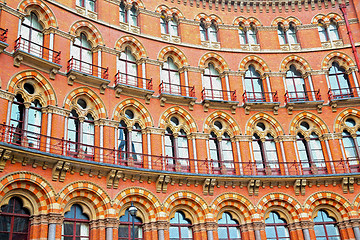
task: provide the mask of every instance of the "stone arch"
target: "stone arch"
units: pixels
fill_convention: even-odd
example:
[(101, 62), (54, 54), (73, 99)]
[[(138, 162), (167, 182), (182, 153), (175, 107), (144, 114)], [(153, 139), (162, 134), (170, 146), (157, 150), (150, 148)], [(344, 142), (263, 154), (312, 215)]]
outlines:
[(73, 204), (80, 202), (86, 204), (90, 209), (90, 220), (106, 218), (110, 213), (111, 206), (110, 205), (110, 198), (108, 194), (99, 186), (93, 183), (86, 181), (77, 181), (69, 184), (62, 189), (60, 191), (58, 195), (59, 197), (57, 201), (59, 205), (59, 212), (64, 214), (67, 209)]
[(290, 220), (293, 222), (297, 222), (301, 221), (301, 216), (302, 211), (301, 204), (294, 198), (284, 193), (269, 193), (261, 198), (258, 203), (257, 205), (259, 210), (259, 214), (264, 215), (267, 210), (274, 207), (280, 207), (286, 211), (291, 218)]
[(325, 206), (329, 206), (337, 210), (341, 219), (338, 219), (338, 221), (349, 220), (352, 216), (353, 213), (350, 202), (339, 194), (332, 192), (324, 191), (322, 192), (318, 192), (311, 195), (307, 198), (305, 202), (303, 207), (305, 212), (308, 214), (309, 220), (311, 220), (311, 216), (316, 207), (323, 205)]
[(19, 12), (23, 13), (27, 15), (32, 11), (36, 11), (38, 15), (40, 21), (44, 24), (44, 28), (47, 28), (52, 27), (57, 28), (58, 26), (55, 16), (51, 9), (41, 0), (22, 0), (24, 1), (20, 2), (17, 8)]
[(256, 211), (256, 209), (254, 205), (244, 196), (240, 194), (236, 193), (232, 193), (228, 192), (230, 193), (225, 193), (220, 195), (216, 198), (213, 201), (210, 205), (210, 208), (214, 216), (214, 218), (219, 215), (220, 211), (224, 208), (230, 206), (236, 209), (242, 216), (245, 223), (250, 223)]
[(174, 63), (180, 68), (184, 66), (188, 66), (189, 64), (187, 59), (185, 55), (181, 50), (174, 46), (168, 46), (161, 49), (158, 55), (158, 60), (164, 62), (168, 56), (173, 56)]
[(155, 12), (159, 13), (160, 15), (164, 11), (167, 16), (171, 16), (175, 14), (178, 18), (184, 18), (184, 16), (182, 12), (178, 9), (174, 7), (172, 8), (167, 7), (169, 6), (164, 5), (160, 5), (157, 7), (156, 8)]
[(205, 68), (206, 68), (209, 62), (214, 62), (215, 68), (221, 73), (229, 70), (229, 67), (224, 58), (219, 55), (216, 53), (212, 52), (208, 52), (201, 57), (199, 63), (199, 67), (204, 69)]
[(129, 46), (131, 49), (132, 53), (138, 60), (142, 58), (146, 58), (148, 56), (144, 47), (140, 42), (140, 41), (133, 37), (134, 36), (127, 35), (122, 37), (116, 42), (115, 47), (115, 49), (119, 51), (124, 51), (127, 46)]
[(296, 134), (296, 130), (301, 120), (306, 119), (313, 122), (319, 128), (321, 132), (321, 134), (324, 134), (329, 132), (329, 129), (323, 120), (314, 114), (309, 112), (301, 112), (294, 117), (290, 124), (290, 129), (289, 134), (295, 136)]
[(274, 118), (266, 113), (261, 112), (252, 116), (247, 122), (245, 130), (247, 136), (248, 135), (252, 135), (253, 131), (253, 130), (255, 127), (255, 123), (260, 119), (265, 121), (274, 129), (276, 136), (284, 135), (284, 131), (279, 122)]
[(198, 128), (193, 118), (186, 110), (181, 107), (177, 106), (173, 106), (164, 111), (160, 118), (159, 124), (159, 128), (160, 128), (164, 129), (166, 125), (168, 118), (174, 114), (176, 114), (183, 118), (188, 126), (190, 131), (190, 132), (194, 133), (197, 132)]
[(278, 26), (279, 23), (282, 23), (285, 27), (289, 27), (290, 22), (292, 22), (297, 26), (298, 26), (302, 25), (301, 21), (298, 18), (290, 16), (286, 18), (280, 17), (278, 17), (273, 20), (271, 24), (273, 26)]
[(210, 126), (210, 125), (214, 120), (219, 118), (223, 120), (223, 121), (227, 123), (233, 135), (240, 135), (241, 133), (240, 129), (235, 119), (234, 119), (228, 114), (222, 111), (216, 111), (212, 113), (205, 119), (204, 124), (204, 132), (209, 133), (211, 127)]
[(350, 68), (354, 68), (356, 67), (354, 62), (347, 54), (335, 51), (330, 53), (326, 56), (325, 57), (322, 62), (322, 70), (328, 71), (334, 61), (339, 63), (339, 65), (343, 67), (347, 70)]
[(350, 109), (346, 109), (342, 111), (341, 111), (335, 119), (334, 124), (334, 132), (337, 133), (341, 133), (343, 129), (344, 120), (349, 116), (353, 116), (359, 118), (360, 120), (360, 110), (352, 108), (348, 108)]
[(32, 80), (38, 85), (39, 89), (41, 89), (42, 96), (42, 100), (47, 104), (45, 105), (57, 105), (57, 100), (54, 89), (53, 88), (49, 81), (39, 72), (35, 70), (25, 70), (15, 74), (10, 80), (8, 83), (7, 87), (7, 91), (12, 93), (16, 93), (19, 88), (19, 86), (23, 81)]
[(303, 58), (299, 56), (294, 55), (290, 55), (283, 59), (280, 66), (280, 72), (285, 72), (289, 70), (291, 64), (295, 65), (296, 69), (300, 71), (303, 75), (304, 74), (312, 70), (308, 62)]
[(90, 41), (92, 45), (92, 47), (95, 47), (101, 45), (105, 45), (101, 34), (99, 30), (89, 21), (85, 20), (78, 20), (80, 21), (76, 21), (70, 28), (70, 34), (76, 36), (80, 36), (80, 33), (84, 32), (87, 36), (89, 42)]
[(0, 179), (0, 205), (2, 205), (8, 201), (12, 196), (16, 195), (28, 199), (29, 203), (27, 207), (33, 215), (44, 213), (48, 213), (55, 208), (54, 204), (55, 198), (55, 192), (53, 188), (44, 178), (37, 174), (25, 171), (16, 172), (6, 175)]
[(219, 25), (223, 24), (223, 23), (220, 17), (214, 14), (208, 15), (204, 13), (198, 13), (200, 14), (196, 15), (194, 20), (200, 22), (202, 18), (203, 20), (204, 18), (205, 22), (210, 23), (213, 21), (215, 21), (217, 25)]
[(357, 214), (360, 215), (360, 193), (358, 193), (355, 197), (353, 201), (352, 205)]
[(176, 207), (180, 205), (181, 206), (185, 206), (193, 211), (193, 218), (194, 222), (191, 224), (202, 223), (206, 221), (207, 215), (209, 212), (208, 206), (204, 199), (200, 198), (202, 197), (198, 195), (197, 194), (186, 191), (177, 191), (172, 194), (165, 199), (163, 206), (163, 212), (168, 213), (169, 213)]
[(252, 17), (246, 18), (242, 17), (238, 17), (233, 21), (233, 25), (234, 25), (238, 26), (241, 22), (245, 27), (249, 27), (251, 23), (255, 25), (257, 27), (258, 27), (262, 26), (261, 22), (256, 18)]
[(157, 220), (159, 212), (161, 212), (161, 207), (159, 199), (153, 193), (146, 189), (138, 187), (130, 187), (132, 188), (127, 188), (123, 190), (116, 195), (114, 199), (114, 206), (115, 212), (113, 217), (119, 218), (120, 212), (124, 208), (123, 206), (128, 207), (131, 202), (135, 202), (142, 213), (142, 216), (146, 219), (143, 219), (144, 223), (153, 222)]
[(89, 99), (90, 103), (94, 105), (94, 112), (95, 112), (97, 116), (95, 117), (100, 118), (107, 118), (107, 113), (104, 102), (102, 100), (94, 91), (87, 87), (80, 87), (73, 90), (66, 96), (64, 100), (63, 107), (66, 109), (70, 109), (73, 104), (74, 106), (74, 103), (75, 99), (82, 95), (87, 97)]
[(115, 121), (120, 121), (120, 117), (122, 110), (123, 110), (128, 107), (130, 107), (134, 108), (138, 111), (141, 116), (142, 120), (144, 121), (145, 127), (149, 127), (153, 126), (153, 121), (152, 117), (149, 112), (147, 108), (141, 103), (135, 99), (125, 99), (116, 106), (113, 113), (112, 118)]
[(329, 13), (325, 16), (324, 14), (318, 14), (313, 17), (311, 21), (312, 24), (318, 24), (318, 21), (321, 20), (326, 24), (329, 24), (332, 19), (336, 22), (338, 22), (342, 20), (342, 18), (339, 14), (335, 13)]
[(244, 57), (240, 63), (239, 68), (240, 71), (244, 71), (248, 70), (249, 66), (249, 65), (253, 64), (257, 72), (258, 71), (262, 75), (267, 72), (270, 72), (270, 70), (268, 66), (263, 59), (255, 55), (250, 55), (245, 57)]
[(134, 3), (138, 6), (137, 7), (144, 9), (145, 8), (144, 3), (140, 0), (126, 0), (124, 1), (130, 5)]

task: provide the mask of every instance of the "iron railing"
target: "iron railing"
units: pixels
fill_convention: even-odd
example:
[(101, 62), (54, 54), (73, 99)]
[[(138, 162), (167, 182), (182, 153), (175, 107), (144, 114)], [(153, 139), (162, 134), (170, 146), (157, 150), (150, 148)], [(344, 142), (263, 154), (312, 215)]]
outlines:
[(108, 148), (104, 148), (49, 136), (23, 130), (13, 126), (8, 126), (4, 124), (0, 124), (0, 142), (16, 146), (21, 146), (26, 151), (38, 151), (51, 154), (60, 157), (68, 157), (85, 160), (92, 162), (99, 162), (122, 166), (145, 169), (149, 169), (161, 171), (196, 173), (203, 174), (228, 175), (258, 176), (265, 175), (303, 175), (356, 173), (360, 172), (360, 162), (359, 158), (332, 160), (333, 161), (306, 162), (292, 161), (289, 159), (285, 162), (280, 162), (262, 163), (251, 161), (225, 161), (210, 159), (203, 159), (180, 158), (158, 155), (152, 155), (140, 153), (123, 151), (117, 148), (112, 149)]
[(6, 42), (7, 41), (7, 37), (8, 29), (6, 29), (0, 28), (0, 41), (2, 42)]
[(177, 95), (187, 96), (191, 97), (195, 97), (195, 88), (194, 86), (178, 85), (180, 84), (167, 83), (162, 81), (159, 86), (159, 94), (165, 93)]
[(61, 52), (59, 51), (55, 51), (46, 47), (42, 46), (43, 45), (28, 40), (20, 36), (15, 42), (15, 45), (14, 50), (16, 51), (20, 50), (28, 53), (41, 58), (48, 60), (57, 64), (61, 63), (60, 62), (60, 56)]
[(243, 95), (243, 99), (244, 103), (249, 102), (253, 103), (260, 102), (258, 103), (265, 102), (278, 102), (278, 98), (277, 91), (273, 92), (250, 92), (244, 91)]
[(315, 90), (317, 91), (286, 91), (284, 95), (285, 99), (285, 103), (308, 102), (309, 101), (321, 101), (322, 99), (321, 100), (320, 90)]
[(152, 85), (152, 78), (149, 79), (136, 76), (118, 71), (115, 76), (115, 85), (120, 84), (142, 88), (145, 88), (149, 90), (152, 90), (153, 86)]
[(218, 100), (233, 101), (237, 101), (236, 90), (232, 91), (223, 90), (211, 89), (206, 89), (204, 87), (201, 93), (202, 95), (202, 100)]
[(97, 77), (104, 79), (108, 79), (108, 67), (106, 68), (99, 66), (80, 60), (76, 59), (73, 56), (68, 62), (67, 71), (74, 70), (91, 75)]
[(330, 101), (335, 100), (352, 98), (360, 96), (358, 94), (360, 91), (360, 87), (351, 87), (349, 88), (333, 89), (329, 89), (328, 92), (328, 96)]

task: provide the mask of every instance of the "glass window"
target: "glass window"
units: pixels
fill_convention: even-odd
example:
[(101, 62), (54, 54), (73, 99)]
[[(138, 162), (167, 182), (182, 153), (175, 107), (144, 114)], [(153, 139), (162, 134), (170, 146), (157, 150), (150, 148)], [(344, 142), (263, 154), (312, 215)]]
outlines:
[(316, 217), (313, 220), (315, 224), (314, 228), (315, 232), (316, 239), (319, 240), (341, 240), (340, 234), (337, 226), (336, 225), (337, 223), (335, 219), (329, 216), (327, 212), (324, 210), (319, 210)]
[(286, 221), (284, 219), (280, 218), (280, 215), (276, 212), (271, 212), (270, 211), (269, 216), (265, 221), (266, 227), (265, 225), (266, 239), (269, 240), (290, 240), (290, 237)]
[(130, 10), (129, 24), (133, 26), (137, 26), (137, 9), (135, 5), (133, 3), (133, 5)]
[(168, 34), (168, 27), (166, 19), (166, 17), (163, 13), (160, 18), (160, 22), (161, 32), (163, 34)]
[(320, 21), (319, 21), (318, 25), (318, 29), (320, 40), (321, 42), (325, 42), (329, 41), (329, 39), (327, 31), (326, 25)]
[(30, 226), (30, 214), (28, 210), (24, 208), (21, 199), (16, 197), (12, 197), (9, 201), (7, 205), (2, 205), (0, 213), (0, 239), (5, 240), (26, 240), (29, 238)]
[(263, 148), (263, 144), (260, 139), (260, 137), (256, 134), (254, 134), (252, 139), (252, 145), (254, 157), (255, 163), (257, 168), (260, 169), (264, 169), (265, 167), (265, 157)]
[(174, 160), (175, 154), (175, 145), (173, 133), (170, 129), (171, 128), (167, 128), (165, 132), (165, 156), (168, 157), (168, 164), (173, 165), (175, 164)]
[(143, 151), (142, 150), (143, 146), (142, 139), (142, 131), (140, 126), (137, 122), (133, 127), (132, 132), (132, 140), (131, 138), (132, 144), (132, 149), (133, 155), (134, 160), (138, 160), (139, 162), (142, 158), (142, 155), (141, 155)]
[(175, 16), (172, 16), (168, 23), (169, 25), (168, 30), (169, 28), (169, 34), (173, 36), (178, 36), (178, 24), (177, 20)]
[(212, 42), (216, 42), (218, 41), (217, 36), (217, 29), (215, 23), (212, 23), (209, 28), (209, 41)]
[(239, 34), (240, 44), (246, 44), (248, 43), (247, 39), (246, 32), (245, 28), (240, 24), (239, 27), (239, 32), (238, 30)]
[(324, 156), (323, 151), (320, 140), (317, 134), (315, 133), (311, 133), (310, 138), (309, 144), (311, 149), (311, 154), (313, 159), (312, 159), (315, 165), (318, 167), (324, 168), (325, 166), (325, 160)]
[(91, 48), (92, 48), (90, 43), (87, 39), (86, 35), (82, 32), (79, 37), (74, 40), (71, 51), (72, 57), (76, 58), (75, 59), (72, 68), (75, 70), (83, 72), (91, 75), (93, 74), (92, 69), (92, 53)]
[(257, 32), (253, 24), (251, 24), (249, 30), (247, 31), (248, 35), (248, 43), (251, 44), (255, 44), (259, 43), (257, 41)]
[(89, 114), (87, 114), (82, 125), (82, 137), (83, 149), (82, 149), (85, 154), (93, 156), (94, 152), (95, 136), (95, 126), (93, 117)]
[(284, 28), (280, 23), (278, 26), (278, 31), (277, 29), (279, 40), (279, 42), (282, 46), (282, 44), (286, 44), (288, 43), (287, 40), (286, 33)]
[(289, 44), (293, 44), (297, 43), (296, 29), (294, 24), (290, 23), (289, 30), (288, 28), (287, 35), (288, 42)]
[(80, 130), (79, 132), (80, 126), (80, 122), (78, 116), (78, 115), (75, 110), (72, 110), (70, 114), (68, 119), (67, 136), (67, 140), (69, 141), (68, 146), (68, 151), (73, 152), (77, 152), (78, 148), (78, 144), (80, 141)]
[[(357, 165), (359, 164), (358, 159), (358, 153), (356, 147), (355, 142), (351, 135), (348, 131), (344, 130), (342, 134), (342, 138), (346, 157), (349, 162), (349, 165)], [(357, 139), (359, 138), (358, 136)]]
[(11, 110), (10, 125), (12, 129), (12, 140), (11, 138), (12, 143), (18, 144), (21, 145), (22, 138), (23, 134), (23, 129), (24, 123), (25, 109), (24, 100), (20, 94), (17, 94), (12, 104)]
[(214, 132), (211, 132), (210, 134), (209, 141), (209, 145), (210, 157), (212, 161), (213, 165), (213, 167), (218, 168), (220, 167), (219, 162), (221, 158), (219, 157), (221, 156), (219, 142), (217, 138), (217, 137)]
[(339, 40), (339, 36), (337, 26), (335, 22), (331, 22), (328, 28), (329, 34), (329, 39), (333, 41), (334, 40)]
[(253, 136), (253, 140), (252, 143), (254, 158), (256, 165), (259, 170), (259, 171), (263, 171), (267, 163), (269, 167), (273, 169), (279, 169), (277, 152), (275, 141), (272, 135), (268, 134), (265, 136), (265, 142), (262, 142), (259, 136), (255, 133)]
[(38, 100), (35, 100), (35, 101), (31, 103), (28, 114), (28, 118), (27, 131), (28, 131), (27, 136), (29, 147), (35, 148), (39, 148), (40, 146), (41, 123), (42, 118), (42, 114), (41, 110), (42, 106)]
[(93, 11), (95, 11), (95, 6), (96, 0), (77, 0), (77, 5), (85, 8), (88, 10)]
[(118, 148), (119, 152), (119, 157), (121, 162), (126, 160), (127, 159), (127, 155), (129, 151), (129, 134), (126, 123), (122, 120), (119, 125), (118, 144), (119, 144)]
[(201, 41), (206, 41), (208, 40), (208, 36), (206, 26), (205, 28), (205, 23), (206, 22), (202, 21), (200, 23), (200, 33)]
[(168, 57), (166, 63), (165, 61), (162, 68), (162, 72), (161, 76), (163, 85), (161, 90), (167, 93), (181, 95), (180, 84), (180, 76), (178, 70), (178, 68), (171, 57)]
[(274, 137), (269, 134), (268, 133), (265, 137), (265, 144), (266, 160), (270, 167), (270, 168), (274, 169), (278, 169), (279, 168), (278, 161), (278, 157), (277, 153), (276, 144), (274, 140)]
[(300, 163), (301, 163), (303, 168), (310, 168), (310, 153), (307, 142), (306, 141), (303, 135), (299, 133), (298, 135), (297, 133), (297, 146), (299, 157)]
[(21, 36), (20, 49), (24, 51), (32, 54), (38, 57), (42, 57), (43, 52), (43, 39), (44, 37), (42, 32), (43, 28), (40, 23), (38, 19), (37, 15), (32, 12), (31, 13), (30, 15), (25, 17), (21, 25)]
[(236, 220), (232, 218), (231, 214), (227, 212), (224, 212), (222, 215), (221, 219), (218, 220), (218, 232), (219, 240), (241, 240), (241, 234), (239, 224)]
[(260, 75), (255, 69), (253, 65), (250, 65), (248, 70), (245, 72), (245, 76), (244, 78), (247, 101), (252, 102), (264, 102), (265, 100), (265, 96), (264, 94), (262, 81), (260, 77)]
[(333, 62), (331, 67), (329, 70), (329, 79), (331, 91), (333, 95), (334, 98), (346, 98), (353, 97), (353, 93), (350, 84), (348, 76), (345, 72), (345, 69), (339, 66), (338, 62)]
[(169, 228), (170, 240), (191, 240), (193, 239), (192, 232), (192, 226), (190, 220), (186, 219), (184, 213), (180, 211), (176, 211), (172, 219), (170, 219), (170, 226)]
[[(120, 217), (120, 221), (118, 231), (118, 240), (132, 240), (132, 217), (127, 209), (124, 214), (124, 215)], [(135, 240), (142, 240), (143, 238), (143, 231), (142, 224), (143, 226), (142, 220), (138, 217), (134, 216), (134, 224)]]
[(127, 21), (127, 12), (126, 7), (123, 1), (122, 0), (119, 6), (120, 20), (120, 22), (122, 22), (126, 23)]
[(222, 152), (223, 156), (222, 161), (224, 165), (227, 169), (234, 169), (234, 161), (232, 145), (230, 137), (227, 133), (224, 133), (222, 137), (221, 145), (222, 147)]
[(301, 73), (297, 70), (296, 69), (294, 65), (291, 65), (289, 71), (286, 72), (286, 82), (288, 94), (288, 101), (292, 102), (301, 101), (308, 101), (308, 97), (306, 91), (305, 82), (303, 78)]
[[(188, 162), (189, 157), (188, 146), (188, 141), (186, 133), (183, 129), (181, 129), (178, 136), (178, 153), (179, 161), (182, 167), (183, 166), (188, 167), (189, 165), (189, 160)], [(187, 167), (186, 169), (188, 169)]]
[(85, 240), (89, 239), (89, 217), (85, 214), (84, 214), (82, 209), (79, 204), (75, 204), (71, 206), (70, 211), (65, 213), (62, 228), (62, 240), (79, 240), (77, 239)]
[(126, 85), (134, 86), (138, 87), (138, 82), (137, 75), (138, 75), (136, 59), (129, 48), (127, 46), (124, 51), (125, 52), (121, 52), (118, 61), (118, 82)]
[(209, 63), (208, 67), (205, 70), (203, 76), (203, 88), (205, 88), (205, 94), (207, 98), (214, 99), (222, 100), (223, 98), (222, 87), (221, 80), (219, 74), (219, 73), (215, 68), (213, 64)]

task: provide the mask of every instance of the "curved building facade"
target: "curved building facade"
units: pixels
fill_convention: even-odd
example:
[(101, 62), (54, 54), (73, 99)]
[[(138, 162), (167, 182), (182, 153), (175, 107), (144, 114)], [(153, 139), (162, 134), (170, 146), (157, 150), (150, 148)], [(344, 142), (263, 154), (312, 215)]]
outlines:
[[(131, 0), (0, 0), (0, 209), (0, 240), (141, 240), (226, 240), (313, 240), (360, 240), (360, 84), (358, 49), (360, 43), (359, 0), (229, 1), (180, 0), (176, 1)], [(137, 209), (134, 217), (131, 206)]]

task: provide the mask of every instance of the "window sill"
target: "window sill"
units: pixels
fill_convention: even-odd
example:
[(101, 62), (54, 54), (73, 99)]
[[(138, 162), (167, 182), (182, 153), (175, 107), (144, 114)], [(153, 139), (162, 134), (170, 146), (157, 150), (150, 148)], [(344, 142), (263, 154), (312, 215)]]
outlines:
[(93, 19), (96, 20), (97, 20), (98, 16), (97, 13), (92, 11), (80, 6), (76, 6), (76, 11), (80, 14), (84, 16), (88, 16), (88, 17)]
[(327, 48), (338, 47), (343, 47), (343, 43), (342, 39), (337, 40), (329, 41), (325, 42), (321, 42), (322, 46), (322, 48), (327, 49)]
[(130, 25), (129, 23), (119, 22), (120, 28), (121, 29), (127, 31), (129, 31), (136, 34), (140, 34), (140, 27), (138, 26)]
[(286, 103), (285, 107), (286, 107), (287, 110), (289, 115), (291, 115), (293, 114), (293, 110), (301, 110), (312, 109), (316, 109), (318, 113), (322, 113), (322, 109), (324, 101), (322, 100), (318, 100), (320, 101), (294, 101)]
[(280, 49), (284, 51), (297, 51), (301, 50), (300, 44), (298, 43), (294, 44), (282, 44), (280, 45)]
[(178, 36), (171, 35), (167, 34), (161, 34), (161, 37), (164, 41), (176, 43), (180, 43), (181, 42), (181, 38)]
[(201, 44), (203, 47), (216, 49), (220, 49), (220, 42), (215, 42), (205, 41), (201, 41)]
[(120, 96), (120, 95), (124, 95), (134, 97), (140, 97), (144, 99), (145, 99), (145, 103), (148, 104), (150, 103), (150, 99), (151, 97), (154, 93), (154, 91), (152, 90), (147, 89), (129, 85), (126, 85), (121, 83), (117, 83), (114, 88), (115, 90), (115, 95), (118, 99)]
[(260, 44), (241, 44), (240, 46), (241, 50), (248, 51), (260, 51)]
[(193, 106), (195, 105), (196, 97), (192, 97), (179, 94), (174, 94), (162, 92), (159, 96), (160, 102), (160, 106), (164, 107), (165, 105), (165, 103), (180, 104), (184, 105), (188, 105), (189, 109), (192, 110), (193, 110)]

